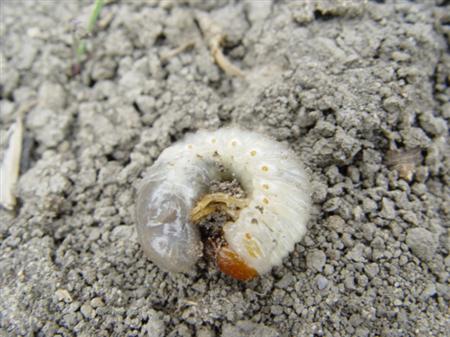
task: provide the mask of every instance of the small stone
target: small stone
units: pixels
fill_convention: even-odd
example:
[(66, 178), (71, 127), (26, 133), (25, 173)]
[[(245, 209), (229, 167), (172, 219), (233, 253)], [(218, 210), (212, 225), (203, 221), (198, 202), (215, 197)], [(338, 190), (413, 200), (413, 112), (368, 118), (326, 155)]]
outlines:
[(72, 298), (67, 290), (63, 289), (57, 289), (55, 293), (56, 297), (58, 300), (59, 301), (63, 301), (66, 303), (70, 303), (72, 302)]
[(165, 333), (165, 325), (163, 321), (154, 315), (150, 314), (149, 320), (148, 320), (147, 324), (144, 325), (142, 330), (143, 330), (145, 336), (152, 337), (161, 337), (166, 336)]
[(362, 225), (363, 236), (366, 240), (370, 241), (373, 239), (373, 235), (375, 231), (375, 225), (372, 223), (366, 223)]
[(98, 228), (93, 228), (90, 232), (88, 239), (90, 241), (95, 241), (100, 237), (101, 233), (100, 229)]
[(408, 264), (408, 259), (406, 255), (401, 255), (399, 259), (399, 264), (400, 266), (404, 266), (407, 262)]
[(335, 230), (336, 232), (341, 233), (344, 231), (345, 223), (343, 219), (339, 216), (335, 215), (331, 215), (327, 220), (327, 226), (331, 229)]
[(401, 112), (401, 110), (403, 110), (404, 103), (403, 102), (400, 98), (393, 96), (386, 98), (383, 102), (383, 106), (386, 111), (392, 114), (397, 114)]
[(382, 201), (382, 208), (380, 214), (380, 215), (386, 219), (394, 219), (396, 216), (395, 206), (393, 201), (388, 198), (383, 198)]
[(394, 60), (397, 61), (401, 62), (408, 61), (410, 59), (410, 55), (406, 53), (398, 51), (394, 51), (391, 55)]
[(407, 222), (417, 226), (419, 224), (418, 221), (416, 214), (412, 211), (407, 211), (403, 214), (402, 218)]
[(423, 129), (415, 127), (410, 127), (412, 128), (405, 129), (400, 132), (400, 133), (404, 140), (405, 146), (411, 148), (427, 146), (427, 145), (431, 144), (431, 140), (430, 139), (424, 131)]
[(416, 256), (422, 260), (427, 261), (431, 260), (437, 248), (438, 243), (435, 237), (432, 233), (427, 230), (423, 228), (414, 228), (407, 231), (406, 242), (410, 249)]
[(324, 268), (324, 273), (325, 275), (329, 275), (333, 274), (334, 271), (334, 267), (332, 265), (328, 264), (326, 264)]
[(326, 201), (323, 206), (323, 210), (327, 211), (328, 212), (332, 212), (337, 210), (341, 204), (341, 198), (337, 197), (335, 197)]
[(121, 226), (118, 226), (113, 229), (111, 237), (112, 241), (117, 241), (130, 239), (133, 235), (134, 228), (132, 227), (134, 226), (123, 225), (119, 225)]
[(312, 198), (315, 203), (321, 203), (325, 201), (327, 196), (327, 185), (317, 181), (313, 181), (311, 185), (312, 185), (313, 195), (312, 193)]
[[(426, 166), (420, 166), (416, 168), (415, 180), (420, 183), (424, 182), (428, 179), (429, 173), (429, 168)], [(426, 189), (426, 186), (425, 187)]]
[(113, 78), (116, 73), (117, 63), (116, 61), (111, 58), (104, 58), (99, 62), (95, 62), (93, 65), (91, 75), (93, 80), (98, 81), (106, 80), (109, 79)]
[(372, 241), (371, 246), (371, 247), (378, 250), (382, 250), (386, 248), (385, 247), (384, 240), (380, 237), (378, 236)]
[(426, 194), (427, 192), (427, 188), (425, 184), (421, 183), (417, 183), (413, 185), (411, 190), (412, 190), (413, 193), (419, 196), (422, 196)]
[(328, 279), (321, 275), (319, 275), (316, 280), (317, 286), (319, 290), (323, 290), (324, 289), (328, 286), (329, 282)]
[(434, 136), (438, 136), (443, 134), (447, 132), (448, 128), (447, 123), (444, 119), (439, 117), (435, 117), (430, 113), (425, 113), (420, 115), (419, 120), (420, 124), (425, 131)]
[(365, 261), (364, 254), (365, 245), (359, 243), (345, 256), (348, 258), (356, 262), (361, 262)]
[(355, 283), (354, 277), (350, 275), (349, 275), (345, 277), (344, 281), (344, 285), (346, 289), (350, 290), (354, 290), (356, 288)]
[(77, 301), (70, 303), (68, 308), (67, 311), (69, 313), (74, 313), (79, 310), (80, 306), (80, 303)]
[(271, 313), (276, 316), (281, 315), (283, 312), (283, 307), (279, 305), (275, 305), (271, 306)]
[(342, 241), (345, 247), (353, 247), (354, 243), (351, 234), (347, 233), (344, 233), (342, 236)]
[(93, 309), (89, 303), (85, 303), (81, 306), (80, 310), (84, 317), (90, 319), (94, 318), (96, 314), (95, 310)]
[(373, 200), (369, 198), (365, 198), (364, 197), (362, 207), (363, 205), (363, 210), (367, 213), (369, 213), (377, 210), (377, 203)]
[(371, 278), (372, 278), (378, 274), (379, 272), (379, 266), (377, 264), (373, 263), (366, 265), (364, 268), (366, 274)]
[(433, 296), (437, 293), (436, 288), (436, 287), (433, 283), (429, 283), (425, 288), (422, 293), (420, 297), (423, 301), (424, 301)]
[(315, 249), (317, 250), (313, 250), (307, 254), (306, 261), (308, 268), (312, 268), (321, 273), (326, 262), (326, 257), (325, 253), (320, 250)]
[(72, 326), (72, 327), (76, 325), (77, 324), (79, 320), (76, 313), (68, 313), (63, 316), (63, 320), (66, 324), (68, 326)]
[(315, 129), (318, 133), (320, 135), (324, 137), (330, 137), (334, 134), (335, 130), (335, 125), (331, 123), (324, 120), (319, 120), (321, 121), (318, 121), (315, 127)]
[(291, 273), (286, 273), (281, 279), (281, 280), (276, 283), (276, 286), (281, 289), (285, 289), (289, 287), (295, 282), (295, 278), (294, 277)]
[(369, 336), (370, 332), (367, 328), (363, 327), (358, 327), (355, 332), (355, 336), (360, 337), (365, 337)]
[(102, 298), (98, 297), (94, 297), (96, 298), (92, 299), (90, 303), (93, 308), (103, 307), (104, 306), (104, 302), (103, 302)]
[(395, 306), (401, 306), (403, 303), (401, 300), (397, 299), (395, 299), (393, 303)]

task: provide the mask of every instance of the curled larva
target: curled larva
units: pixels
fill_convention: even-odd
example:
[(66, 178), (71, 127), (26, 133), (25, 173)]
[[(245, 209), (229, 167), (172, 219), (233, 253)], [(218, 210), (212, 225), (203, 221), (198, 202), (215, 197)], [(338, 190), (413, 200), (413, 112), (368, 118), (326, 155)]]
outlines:
[[(162, 269), (174, 272), (186, 272), (191, 270), (204, 251), (197, 224), (199, 219), (218, 209), (231, 214), (231, 220), (222, 227), (222, 240), (216, 245), (215, 262), (221, 271), (237, 279), (246, 280), (267, 272), (274, 266), (279, 265), (305, 234), (310, 208), (310, 187), (309, 180), (299, 160), (286, 146), (258, 133), (235, 128), (224, 128), (213, 132), (203, 131), (188, 135), (185, 139), (164, 150), (149, 171), (138, 191), (136, 210), (138, 238), (146, 255)], [(208, 194), (211, 181), (231, 179), (231, 177), (238, 180), (246, 194), (245, 201), (222, 193)]]

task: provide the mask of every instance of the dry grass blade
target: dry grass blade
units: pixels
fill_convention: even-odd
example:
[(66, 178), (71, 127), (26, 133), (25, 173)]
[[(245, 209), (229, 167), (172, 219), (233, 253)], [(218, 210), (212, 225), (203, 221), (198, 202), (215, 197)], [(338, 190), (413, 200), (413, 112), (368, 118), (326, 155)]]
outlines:
[(15, 187), (18, 180), (20, 167), (20, 161), (22, 149), (23, 131), (24, 131), (23, 122), (23, 114), (36, 104), (32, 102), (26, 104), (19, 109), (17, 113), (17, 121), (12, 125), (8, 131), (6, 142), (8, 145), (0, 170), (0, 204), (8, 210), (14, 210), (16, 203)]

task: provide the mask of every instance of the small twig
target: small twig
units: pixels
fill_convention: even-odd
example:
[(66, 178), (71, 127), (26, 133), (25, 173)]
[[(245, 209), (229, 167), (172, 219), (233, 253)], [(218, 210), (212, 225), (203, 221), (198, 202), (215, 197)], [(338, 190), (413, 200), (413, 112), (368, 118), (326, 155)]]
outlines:
[(165, 62), (183, 52), (191, 48), (195, 47), (195, 41), (189, 41), (185, 43), (174, 49), (173, 49), (161, 54), (161, 61), (164, 62)]
[(245, 78), (245, 74), (237, 67), (232, 64), (225, 56), (222, 51), (221, 45), (225, 38), (223, 34), (218, 36), (216, 36), (210, 40), (210, 46), (212, 55), (215, 61), (224, 72), (232, 76), (236, 76), (241, 78)]
[(222, 52), (222, 45), (226, 38), (226, 35), (222, 31), (221, 27), (213, 23), (211, 19), (205, 14), (199, 12), (196, 17), (199, 24), (200, 28), (208, 42), (210, 50), (214, 60), (221, 69), (227, 74), (232, 76), (236, 76), (241, 78), (245, 78), (245, 74), (238, 67), (234, 66)]

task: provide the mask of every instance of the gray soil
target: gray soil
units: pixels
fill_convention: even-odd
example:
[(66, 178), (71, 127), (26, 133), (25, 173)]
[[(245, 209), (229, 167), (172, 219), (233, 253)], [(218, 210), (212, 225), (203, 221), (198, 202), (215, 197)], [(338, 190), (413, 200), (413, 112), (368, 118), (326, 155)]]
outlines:
[[(34, 99), (37, 104), (25, 116), (26, 133), (16, 213), (0, 210), (0, 335), (10, 336), (362, 336), (445, 336), (449, 328), (450, 210), (448, 123), (450, 116), (449, 1), (398, 2), (302, 1), (109, 1), (103, 10), (95, 33), (85, 38), (88, 53), (79, 75), (74, 76), (73, 36), (83, 37), (92, 1), (4, 1), (0, 2), (0, 114), (2, 138), (20, 106)], [(134, 225), (134, 201), (137, 187), (146, 170), (163, 150), (188, 132), (203, 128), (214, 129), (231, 124), (258, 130), (286, 143), (302, 158), (312, 179), (314, 205), (307, 235), (281, 265), (268, 274), (247, 283), (235, 281), (201, 262), (190, 274), (170, 274), (160, 270), (142, 255)], [(246, 74), (246, 79), (228, 76), (212, 59), (204, 33), (199, 27), (199, 17), (207, 17), (228, 36), (223, 49), (230, 62)], [(389, 151), (417, 151), (421, 152), (410, 181), (385, 159)], [(191, 41), (196, 45), (175, 55), (169, 53)]]

